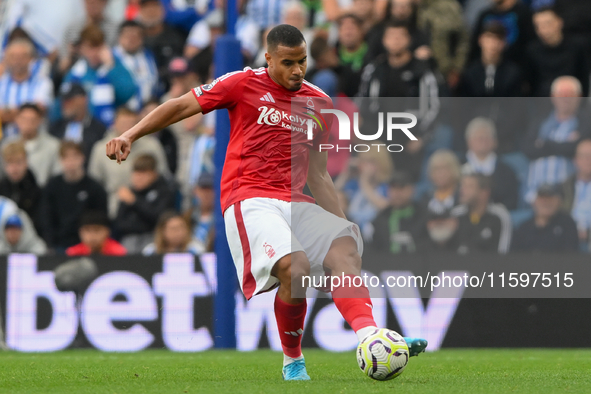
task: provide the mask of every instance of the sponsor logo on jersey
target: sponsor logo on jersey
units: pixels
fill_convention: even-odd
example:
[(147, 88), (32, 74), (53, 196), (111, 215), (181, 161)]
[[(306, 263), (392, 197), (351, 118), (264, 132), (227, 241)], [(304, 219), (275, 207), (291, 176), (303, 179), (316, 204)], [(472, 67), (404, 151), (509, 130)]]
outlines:
[[(270, 106), (262, 106), (257, 109), (260, 113), (257, 123), (261, 125), (277, 126), (301, 133), (308, 133), (308, 128), (305, 123), (310, 120), (298, 115), (290, 115), (289, 113)], [(315, 123), (312, 127), (313, 128), (317, 127)]]

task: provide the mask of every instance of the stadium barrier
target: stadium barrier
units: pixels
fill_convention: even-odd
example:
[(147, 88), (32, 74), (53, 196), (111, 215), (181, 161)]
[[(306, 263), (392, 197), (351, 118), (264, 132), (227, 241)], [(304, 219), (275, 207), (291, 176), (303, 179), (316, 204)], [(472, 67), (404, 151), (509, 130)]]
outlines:
[[(69, 259), (63, 256), (9, 255), (0, 258), (0, 302), (3, 331), (8, 348), (25, 352), (47, 352), (73, 347), (91, 347), (106, 351), (137, 351), (147, 348), (165, 348), (175, 351), (203, 351), (213, 347), (213, 297), (217, 285), (215, 256), (211, 253), (200, 258), (185, 254), (171, 254), (162, 256), (95, 257), (99, 273), (80, 298), (72, 292), (58, 292), (53, 270)], [(407, 288), (401, 293), (391, 293), (392, 288), (371, 290), (377, 323), (411, 336), (422, 336), (429, 339), (431, 351), (442, 347), (591, 347), (591, 321), (585, 311), (589, 310), (590, 302), (580, 288), (589, 287), (585, 281), (591, 277), (575, 272), (574, 283), (579, 292), (558, 292), (532, 293), (536, 298), (520, 298), (509, 292), (509, 275), (504, 289), (497, 285), (495, 295), (484, 293), (482, 298), (470, 288), (463, 286), (451, 288), (442, 293), (442, 288)], [(500, 256), (414, 255), (403, 256), (373, 255), (369, 250), (364, 259), (389, 263), (391, 268), (367, 267), (380, 277), (420, 275), (424, 278), (426, 270), (448, 267), (447, 274), (454, 278), (463, 277), (471, 263), (470, 278), (482, 268), (494, 269), (494, 276), (507, 269), (520, 269), (522, 263), (534, 267), (553, 267), (555, 272), (590, 264), (586, 255), (518, 255)], [(246, 301), (240, 293), (236, 293), (236, 330), (237, 348), (244, 351), (267, 347), (277, 350), (281, 349), (273, 312), (274, 291)], [(357, 345), (357, 340), (326, 293), (311, 291), (303, 347), (316, 347), (336, 351), (349, 351)]]

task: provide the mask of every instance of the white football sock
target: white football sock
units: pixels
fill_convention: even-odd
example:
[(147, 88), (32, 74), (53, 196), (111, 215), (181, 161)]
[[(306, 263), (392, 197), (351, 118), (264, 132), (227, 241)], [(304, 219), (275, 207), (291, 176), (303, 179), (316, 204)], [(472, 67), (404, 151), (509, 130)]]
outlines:
[(284, 358), (283, 365), (284, 367), (296, 361), (304, 359), (303, 354), (296, 358), (292, 358), (284, 354)]
[(367, 336), (375, 330), (378, 328), (374, 326), (369, 326), (362, 328), (355, 332), (358, 337), (359, 342), (360, 342)]

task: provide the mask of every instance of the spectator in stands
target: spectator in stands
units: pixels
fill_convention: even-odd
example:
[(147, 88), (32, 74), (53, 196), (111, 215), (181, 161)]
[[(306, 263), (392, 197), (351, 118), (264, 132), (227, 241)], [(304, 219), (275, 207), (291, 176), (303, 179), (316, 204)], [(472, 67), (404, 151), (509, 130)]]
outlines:
[(383, 149), (372, 149), (366, 152), (359, 153), (357, 157), (349, 160), (350, 165), (339, 176), (335, 182), (335, 189), (345, 191), (350, 202), (348, 211), (350, 219), (359, 225), (365, 238), (371, 239), (371, 223), (378, 212), (386, 208), (388, 204), (387, 195), (388, 181), (392, 175), (393, 166), (391, 154)]
[(85, 211), (92, 210), (107, 212), (107, 196), (103, 187), (87, 175), (84, 166), (85, 155), (81, 146), (71, 141), (63, 141), (58, 152), (63, 170), (62, 174), (51, 178), (43, 192), (41, 216), (44, 237), (49, 247), (63, 253), (67, 248), (80, 242), (78, 230), (80, 217)]
[[(22, 225), (22, 232), (21, 239), (27, 241), (23, 244), (29, 245), (37, 242), (35, 241), (30, 241), (38, 237), (34, 227), (28, 216), (24, 211), (20, 210), (15, 202), (3, 196), (0, 196), (0, 242), (6, 242), (5, 234), (3, 230), (6, 224), (11, 217), (16, 215), (21, 219)], [(10, 245), (6, 247), (12, 248)]]
[(174, 195), (168, 182), (158, 173), (156, 159), (150, 155), (142, 155), (134, 159), (130, 187), (124, 186), (120, 187), (117, 193), (119, 204), (117, 215), (114, 224), (121, 238), (121, 242), (128, 252), (132, 254), (141, 252), (145, 246), (151, 242), (154, 230), (159, 217), (165, 211), (174, 208)]
[(34, 175), (38, 185), (43, 188), (50, 177), (60, 172), (60, 168), (58, 156), (59, 146), (59, 140), (49, 134), (45, 131), (41, 129), (44, 121), (43, 110), (35, 104), (23, 104), (19, 109), (15, 121), (18, 131), (18, 139), (24, 143), (27, 154), (28, 166)]
[(108, 126), (112, 124), (116, 108), (128, 102), (138, 90), (130, 73), (112, 53), (110, 48), (106, 45), (104, 35), (98, 26), (89, 25), (81, 32), (79, 43), (79, 52), (81, 57), (72, 67), (64, 79), (64, 83), (80, 83), (85, 89), (88, 96), (89, 111), (95, 117)]
[(71, 256), (86, 256), (91, 255), (122, 256), (127, 254), (126, 249), (119, 243), (110, 237), (111, 232), (108, 217), (104, 211), (87, 211), (82, 216), (80, 220), (79, 233), (79, 237), (82, 242), (66, 249), (66, 255)]
[(188, 212), (188, 216), (192, 224), (192, 232), (194, 240), (200, 245), (203, 250), (207, 250), (211, 238), (213, 233), (214, 225), (214, 205), (215, 199), (213, 174), (206, 172), (202, 173), (193, 189), (194, 197), (194, 206), (192, 210)]
[(526, 56), (527, 62), (525, 72), (530, 86), (531, 96), (548, 97), (551, 92), (551, 85), (555, 79), (561, 76), (569, 75), (578, 79), (582, 86), (582, 96), (589, 96), (589, 64), (585, 47), (578, 42), (563, 35), (563, 20), (552, 8), (543, 8), (534, 13), (533, 19), (538, 39), (531, 42), (527, 49)]
[(431, 57), (431, 50), (429, 46), (429, 39), (425, 31), (417, 27), (417, 17), (418, 3), (412, 0), (392, 0), (388, 2), (388, 8), (385, 19), (374, 26), (367, 34), (368, 50), (368, 60), (373, 60), (380, 55), (385, 54), (386, 51), (382, 43), (382, 39), (385, 27), (389, 22), (394, 21), (405, 23), (408, 26), (411, 39), (410, 49), (417, 58), (424, 60)]
[(419, 85), (425, 84), (431, 95), (439, 96), (438, 82), (433, 71), (427, 62), (417, 59), (410, 50), (410, 35), (407, 26), (398, 22), (390, 22), (385, 28), (382, 42), (387, 51), (386, 57), (378, 59), (364, 68), (359, 93), (359, 97), (420, 97)]
[(457, 251), (458, 245), (457, 239), (458, 219), (450, 214), (451, 211), (442, 211), (441, 213), (431, 212), (426, 213), (425, 229), (417, 239), (417, 251), (431, 253)]
[[(102, 140), (98, 141), (93, 147), (88, 166), (88, 172), (90, 176), (101, 184), (106, 191), (108, 196), (108, 211), (111, 218), (115, 217), (117, 212), (118, 202), (117, 194), (121, 187), (129, 185), (132, 171), (132, 166), (122, 166), (110, 160), (104, 160), (105, 156), (105, 147), (108, 141), (114, 137), (120, 135), (137, 123), (138, 117), (136, 113), (122, 106), (117, 112), (113, 126)], [(150, 137), (140, 139), (134, 143), (134, 148), (128, 159), (132, 163), (137, 158), (142, 155), (149, 154), (156, 158), (158, 171), (159, 173), (168, 175), (166, 156), (160, 142), (155, 138)]]
[[(410, 49), (410, 36), (407, 26), (398, 22), (390, 22), (384, 30), (383, 43), (387, 51), (387, 56), (377, 59), (363, 69), (358, 97), (399, 97), (408, 99), (396, 101), (397, 105), (403, 106), (408, 110), (423, 105), (422, 114), (418, 118), (418, 126), (412, 129), (419, 141), (411, 141), (402, 133), (398, 133), (390, 143), (397, 143), (404, 146), (404, 150), (394, 155), (397, 169), (409, 172), (413, 178), (418, 178), (423, 158), (423, 147), (425, 138), (432, 130), (433, 122), (437, 116), (439, 109), (439, 95), (444, 83), (442, 77), (437, 71), (432, 69), (429, 62), (415, 58)], [(370, 130), (378, 130), (377, 121), (379, 112), (387, 112), (388, 110), (380, 107), (380, 103), (372, 100), (365, 100), (360, 107), (360, 111), (364, 116), (364, 127)]]
[[(190, 32), (185, 45), (184, 55), (188, 60), (205, 51), (213, 54), (213, 50), (217, 37), (224, 33), (224, 11), (221, 9), (215, 9), (204, 18), (195, 24)], [(260, 49), (260, 30), (257, 24), (246, 15), (243, 14), (238, 17), (236, 24), (236, 36), (240, 43), (245, 64), (250, 64)]]
[(415, 189), (409, 174), (402, 172), (393, 173), (393, 175), (389, 182), (388, 195), (388, 206), (377, 215), (373, 222), (374, 232), (373, 231), (372, 245), (376, 250), (389, 251), (394, 254), (403, 253), (414, 253), (417, 249), (416, 242), (425, 224), (424, 210), (420, 205), (413, 201), (413, 197)]
[(448, 150), (438, 150), (429, 158), (427, 172), (434, 189), (427, 197), (424, 201), (427, 211), (440, 215), (450, 212), (453, 207), (458, 203), (458, 190), (461, 173), (459, 161), (454, 153)]
[(346, 81), (345, 92), (354, 95), (353, 90), (359, 87), (361, 72), (366, 63), (366, 57), (368, 46), (364, 39), (363, 23), (361, 19), (354, 14), (344, 14), (338, 21), (338, 35), (339, 41), (338, 52), (340, 64), (343, 68), (347, 68), (349, 80)]
[(424, 31), (428, 32), (431, 52), (439, 70), (443, 75), (449, 87), (454, 89), (458, 82), (460, 73), (464, 66), (469, 46), (469, 36), (463, 21), (461, 5), (455, 0), (421, 0), (418, 12), (418, 28)]
[(520, 69), (518, 65), (505, 58), (503, 54), (506, 43), (507, 33), (503, 25), (498, 22), (489, 22), (483, 29), (478, 41), (481, 54), (479, 59), (475, 59), (467, 65), (461, 76), (457, 91), (458, 96), (463, 97), (516, 97), (521, 96), (523, 83)]
[(356, 15), (362, 22), (362, 27), (364, 34), (368, 33), (371, 28), (375, 25), (382, 16), (383, 15), (378, 15), (377, 10), (378, 6), (376, 0), (352, 0), (351, 5), (349, 9), (346, 13)]
[(478, 41), (487, 24), (494, 21), (502, 24), (505, 28), (507, 32), (505, 52), (505, 58), (514, 62), (519, 65), (523, 64), (523, 58), (528, 44), (534, 37), (534, 32), (531, 12), (527, 5), (518, 0), (493, 0), (493, 4), (488, 8), (481, 12), (479, 16), (472, 32), (469, 59), (476, 60), (481, 57), (480, 47)]
[[(18, 214), (14, 214), (5, 221), (3, 229), (3, 237), (0, 238), (0, 255), (5, 255), (13, 253), (30, 253), (38, 255), (42, 255), (46, 253), (47, 249), (45, 244), (42, 239), (37, 236), (33, 229), (33, 225), (27, 215), (21, 210)], [(24, 230), (27, 226), (30, 230), (28, 231)]]
[(458, 221), (457, 237), (458, 247), (458, 253), (462, 254), (480, 252), (504, 254), (508, 252), (511, 239), (512, 226), (509, 211), (501, 204), (495, 204), (491, 202), (491, 195), (492, 191), (491, 178), (482, 174), (471, 174), (462, 176), (460, 191), (460, 204), (451, 210), (451, 215), (457, 217)]
[(562, 191), (564, 196), (563, 208), (566, 212), (570, 212), (577, 225), (579, 237), (582, 249), (586, 251), (591, 251), (591, 139), (584, 139), (577, 146), (574, 161), (576, 173), (565, 182), (562, 187)]
[(173, 58), (183, 55), (184, 37), (172, 27), (164, 22), (165, 14), (165, 10), (160, 0), (140, 0), (140, 10), (137, 19), (145, 28), (145, 36), (144, 45), (155, 55), (155, 61), (159, 71), (159, 75), (161, 79), (167, 79), (166, 73), (168, 65)]
[(94, 25), (99, 27), (105, 36), (106, 45), (111, 46), (115, 44), (117, 39), (117, 23), (106, 14), (105, 9), (109, 0), (84, 0), (84, 5), (86, 17), (77, 20), (68, 26), (61, 42), (60, 54), (61, 62), (60, 66), (62, 70), (67, 70), (71, 64), (71, 60), (74, 55), (75, 48), (82, 32), (87, 25)]
[(165, 10), (165, 22), (171, 26), (183, 32), (183, 34), (187, 34), (195, 23), (197, 23), (214, 5), (213, 1), (178, 0), (177, 0), (161, 0), (163, 7)]
[(66, 84), (62, 87), (61, 104), (61, 118), (53, 123), (50, 128), (50, 134), (61, 140), (69, 140), (80, 144), (83, 148), (85, 156), (89, 158), (93, 145), (103, 137), (106, 131), (106, 126), (89, 112), (88, 105), (88, 97), (82, 85), (75, 83)]
[(8, 198), (15, 202), (36, 224), (38, 221), (38, 210), (41, 198), (41, 191), (32, 172), (28, 167), (27, 155), (24, 144), (20, 141), (9, 143), (2, 147), (2, 162), (4, 167), (5, 177), (0, 182), (0, 195)]
[(576, 223), (569, 215), (561, 210), (562, 198), (560, 186), (556, 185), (542, 185), (538, 190), (533, 204), (534, 212), (534, 217), (521, 225), (515, 232), (512, 245), (512, 251), (539, 252), (569, 252), (578, 250), (578, 242), (579, 242)]
[(128, 104), (131, 108), (138, 110), (142, 108), (144, 104), (158, 93), (158, 70), (152, 53), (144, 47), (144, 28), (138, 21), (126, 21), (121, 24), (119, 31), (118, 44), (113, 49), (113, 54), (127, 69), (132, 76), (139, 90)]
[(13, 124), (20, 106), (27, 103), (34, 103), (44, 112), (53, 102), (53, 82), (46, 76), (40, 73), (32, 74), (35, 52), (35, 48), (29, 39), (19, 38), (11, 41), (6, 48), (4, 56), (5, 71), (0, 77), (0, 119), (3, 125), (4, 137), (17, 135), (16, 125)]
[(490, 119), (484, 118), (475, 118), (467, 126), (465, 136), (468, 148), (466, 155), (466, 162), (462, 168), (462, 173), (467, 174), (476, 173), (491, 177), (492, 189), (491, 200), (495, 203), (503, 204), (507, 209), (512, 210), (517, 208), (517, 204), (519, 192), (519, 183), (514, 171), (506, 164), (499, 159), (495, 152), (497, 145), (496, 128), (494, 123)]
[(536, 189), (543, 184), (557, 184), (563, 182), (574, 173), (574, 167), (572, 162), (577, 144), (582, 138), (588, 136), (590, 131), (579, 111), (580, 107), (582, 88), (580, 82), (574, 77), (567, 76), (557, 78), (553, 83), (551, 88), (553, 111), (539, 124), (534, 124), (528, 132), (524, 146), (524, 152), (530, 159), (528, 179), (528, 191), (526, 195), (526, 201), (531, 202), (535, 196)]
[(246, 5), (246, 13), (251, 19), (255, 21), (261, 30), (265, 30), (281, 23), (282, 12), (285, 7), (285, 4), (290, 0), (250, 0)]
[(172, 211), (168, 211), (161, 214), (156, 227), (153, 242), (149, 244), (143, 249), (142, 254), (147, 255), (174, 253), (191, 253), (195, 255), (200, 255), (205, 251), (202, 245), (192, 238), (188, 223), (182, 215)]

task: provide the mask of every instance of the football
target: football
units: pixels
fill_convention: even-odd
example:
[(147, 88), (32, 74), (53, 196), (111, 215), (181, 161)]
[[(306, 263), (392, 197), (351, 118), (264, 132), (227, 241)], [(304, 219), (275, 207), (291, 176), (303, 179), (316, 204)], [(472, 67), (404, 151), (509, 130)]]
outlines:
[(358, 345), (356, 353), (358, 364), (361, 370), (368, 376), (373, 379), (382, 381), (392, 379), (400, 375), (404, 370), (408, 362), (409, 356), (409, 352), (407, 344), (401, 335), (394, 331), (386, 329), (377, 329), (369, 335)]

